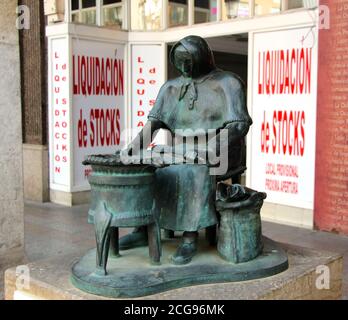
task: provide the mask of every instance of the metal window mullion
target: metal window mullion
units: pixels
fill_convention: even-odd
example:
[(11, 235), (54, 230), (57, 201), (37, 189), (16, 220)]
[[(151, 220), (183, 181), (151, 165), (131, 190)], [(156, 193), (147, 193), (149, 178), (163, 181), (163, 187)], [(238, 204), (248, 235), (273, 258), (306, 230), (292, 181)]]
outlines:
[(124, 0), (122, 0), (122, 29), (125, 30), (130, 30), (130, 1)]
[(82, 22), (82, 0), (79, 0), (79, 9), (78, 20), (81, 24)]
[(98, 26), (102, 26), (104, 24), (102, 12), (103, 0), (96, 0), (96, 25)]
[(288, 10), (289, 4), (289, 0), (282, 0), (281, 3), (281, 11), (285, 11)]
[(71, 23), (72, 21), (72, 15), (71, 4), (71, 0), (65, 0), (65, 4), (64, 21), (67, 23)]
[(161, 23), (162, 25), (162, 29), (165, 30), (168, 28), (169, 11), (169, 7), (168, 0), (162, 0), (162, 19)]
[(225, 0), (217, 0), (216, 4), (217, 6), (217, 15), (216, 19), (217, 19), (216, 21), (218, 22), (222, 20), (222, 10), (223, 6), (222, 8), (223, 2)]
[(194, 14), (195, 16), (194, 7), (195, 7), (194, 4), (194, 0), (188, 0), (188, 25), (191, 26), (194, 24)]
[(251, 17), (251, 18), (255, 16), (255, 0), (249, 0), (249, 17)]

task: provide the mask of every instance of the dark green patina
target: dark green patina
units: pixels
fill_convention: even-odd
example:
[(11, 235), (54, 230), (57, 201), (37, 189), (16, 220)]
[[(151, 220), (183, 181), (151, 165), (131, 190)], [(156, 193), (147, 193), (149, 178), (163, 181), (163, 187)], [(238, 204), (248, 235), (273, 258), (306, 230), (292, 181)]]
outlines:
[(121, 163), (120, 157), (117, 153), (116, 155), (98, 155), (90, 156), (84, 161), (84, 165), (92, 165), (92, 174), (88, 177), (91, 188), (91, 203), (89, 213), (89, 222), (94, 223), (96, 236), (97, 248), (97, 274), (107, 274), (106, 268), (109, 255), (109, 248), (111, 248), (111, 254), (114, 258), (119, 256), (119, 244), (118, 240), (119, 228), (125, 228), (143, 226), (148, 226), (150, 245), (150, 257), (152, 263), (159, 263), (161, 254), (160, 243), (160, 234), (158, 222), (155, 213), (154, 190), (155, 167), (150, 165), (136, 164), (125, 165)]
[[(175, 44), (170, 55), (171, 61), (182, 75), (167, 82), (163, 85), (145, 126), (127, 149), (114, 155), (98, 155), (88, 157), (84, 163), (92, 166), (92, 173), (89, 179), (92, 191), (92, 201), (89, 213), (89, 222), (95, 225), (97, 249), (89, 253), (74, 266), (72, 280), (77, 287), (92, 293), (114, 297), (137, 297), (189, 285), (218, 282), (248, 280), (272, 275), (284, 271), (288, 266), (287, 255), (272, 242), (263, 243), (260, 213), (266, 194), (235, 185), (231, 186), (219, 182), (229, 179), (238, 184), (244, 171), (245, 149), (245, 137), (252, 123), (246, 105), (244, 85), (237, 75), (216, 68), (212, 52), (205, 40), (196, 36), (189, 36)], [(158, 129), (168, 129), (175, 147), (158, 145), (152, 150), (146, 150), (149, 144), (153, 140)], [(119, 240), (118, 234), (121, 227), (139, 227), (131, 234)], [(143, 250), (135, 248), (140, 244), (149, 246), (150, 263), (144, 264)], [(206, 230), (207, 239), (204, 251), (198, 236), (200, 230)], [(165, 240), (164, 250), (161, 250), (160, 227), (171, 240)], [(177, 231), (183, 232), (182, 240), (178, 242), (174, 237)], [(212, 170), (226, 163), (226, 170), (222, 172)], [(138, 159), (140, 161), (126, 164), (121, 159)], [(131, 249), (119, 254), (119, 243), (125, 249)], [(92, 259), (93, 254), (97, 254), (97, 269)]]
[[(206, 284), (244, 281), (263, 278), (275, 275), (287, 270), (288, 266), (287, 254), (278, 244), (263, 237), (264, 251), (257, 258), (245, 263), (235, 264), (222, 259), (214, 248), (203, 241), (200, 242), (201, 253), (187, 266), (175, 266), (170, 263), (170, 255), (174, 253), (176, 246), (180, 243), (179, 239), (163, 240), (163, 257), (161, 266), (149, 265), (143, 248), (138, 248), (123, 252), (123, 257), (116, 260), (111, 258), (108, 276), (98, 276), (94, 274), (95, 262), (95, 250), (91, 250), (77, 263), (73, 267), (72, 283), (80, 289), (93, 294), (114, 298), (137, 298), (183, 287)], [(202, 288), (202, 299), (210, 299), (204, 295), (204, 288)]]
[(228, 261), (235, 263), (241, 263), (251, 261), (261, 254), (263, 249), (262, 236), (262, 229), (260, 213), (266, 194), (259, 192), (237, 185), (232, 186), (220, 184), (216, 203), (216, 207), (220, 215), (220, 224), (217, 248), (222, 257)]

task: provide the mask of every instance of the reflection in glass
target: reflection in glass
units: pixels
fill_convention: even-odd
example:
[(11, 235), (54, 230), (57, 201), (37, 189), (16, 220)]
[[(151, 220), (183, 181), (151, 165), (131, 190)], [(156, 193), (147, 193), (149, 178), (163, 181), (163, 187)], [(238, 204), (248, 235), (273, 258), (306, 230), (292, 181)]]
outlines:
[(80, 9), (80, 18), (79, 22), (86, 24), (96, 24), (96, 0), (82, 0), (82, 8), (78, 8)]
[(71, 3), (71, 10), (74, 11), (79, 10), (79, 0), (72, 0)]
[(96, 0), (82, 0), (82, 8), (87, 8), (96, 7)]
[(279, 13), (281, 9), (281, 0), (255, 0), (255, 15), (264, 15), (268, 14)]
[(72, 22), (77, 23), (79, 22), (79, 13), (78, 12), (76, 13), (72, 13)]
[(122, 28), (123, 14), (122, 6), (118, 6), (120, 7), (108, 7), (103, 9), (103, 17), (104, 25), (107, 26), (115, 26), (121, 28)]
[(292, 9), (301, 8), (303, 7), (303, 0), (288, 0), (288, 9)]
[(123, 16), (123, 9), (122, 0), (103, 0), (103, 7), (102, 11), (103, 17), (103, 25), (108, 26), (113, 26), (121, 29), (122, 28)]
[(304, 7), (308, 9), (318, 7), (319, 3), (319, 0), (303, 0)]
[(225, 20), (233, 19), (239, 17), (249, 17), (249, 1), (247, 0), (225, 0), (223, 1), (222, 12), (222, 19)]
[(187, 25), (188, 23), (188, 0), (169, 0), (168, 5), (168, 18), (169, 16), (168, 22), (168, 26), (171, 27)]
[(194, 23), (202, 23), (216, 21), (217, 17), (217, 1), (215, 0), (195, 0), (194, 3)]
[(90, 10), (85, 10), (81, 11), (81, 22), (85, 24), (96, 24), (96, 10), (94, 9)]
[(160, 30), (161, 28), (162, 0), (131, 0), (131, 26), (133, 30)]

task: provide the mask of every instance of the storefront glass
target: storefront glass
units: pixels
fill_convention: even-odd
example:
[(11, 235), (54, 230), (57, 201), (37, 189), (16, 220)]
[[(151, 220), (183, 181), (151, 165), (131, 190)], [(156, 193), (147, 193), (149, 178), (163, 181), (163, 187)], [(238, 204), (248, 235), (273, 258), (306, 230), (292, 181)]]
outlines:
[(86, 24), (96, 24), (96, 0), (72, 0), (71, 2), (72, 14), (72, 21), (74, 22), (78, 22)]
[(80, 21), (79, 16), (80, 18), (79, 11), (80, 7), (79, 6), (79, 0), (71, 0), (72, 20), (72, 22), (78, 23)]
[(81, 20), (82, 23), (87, 24), (96, 24), (96, 0), (82, 0)]
[(202, 23), (216, 21), (217, 19), (217, 1), (215, 0), (195, 0), (194, 3), (194, 23), (199, 24), (197, 23)]
[(122, 0), (103, 0), (103, 11), (102, 9), (103, 15), (103, 24), (106, 26), (114, 26), (120, 28), (122, 28), (123, 17), (123, 13)]
[(71, 7), (72, 11), (80, 10), (79, 9), (79, 0), (72, 0), (71, 3)]
[(169, 0), (168, 3), (168, 18), (169, 16), (168, 22), (168, 26), (171, 27), (179, 26), (183, 26), (188, 24), (188, 0)]
[(161, 28), (162, 1), (163, 0), (131, 0), (131, 26), (132, 30), (139, 30), (143, 31), (156, 30), (160, 30)]
[(77, 13), (72, 13), (72, 22), (77, 23), (79, 22), (79, 12), (75, 12)]
[(304, 1), (302, 0), (288, 0), (288, 8), (286, 9), (293, 9), (300, 8), (304, 7)]
[(279, 13), (281, 9), (281, 0), (255, 0), (255, 15), (264, 15), (268, 14)]
[(96, 24), (96, 10), (89, 10), (87, 11), (82, 11), (81, 14), (81, 21), (83, 24), (87, 24), (94, 25)]
[(233, 19), (239, 17), (248, 17), (249, 15), (249, 1), (247, 0), (223, 0), (222, 9), (222, 19), (224, 20), (228, 20)]

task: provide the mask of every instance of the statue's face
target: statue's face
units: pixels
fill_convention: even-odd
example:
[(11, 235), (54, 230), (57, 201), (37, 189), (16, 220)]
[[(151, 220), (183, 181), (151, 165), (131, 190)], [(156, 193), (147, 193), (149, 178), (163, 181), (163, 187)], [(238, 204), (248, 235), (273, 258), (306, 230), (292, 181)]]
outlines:
[(190, 53), (181, 45), (180, 45), (175, 49), (174, 58), (175, 64), (177, 68), (181, 71), (182, 75), (186, 77), (190, 77), (192, 76), (193, 66), (192, 58)]

